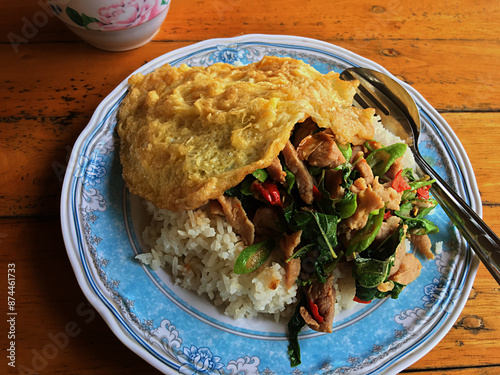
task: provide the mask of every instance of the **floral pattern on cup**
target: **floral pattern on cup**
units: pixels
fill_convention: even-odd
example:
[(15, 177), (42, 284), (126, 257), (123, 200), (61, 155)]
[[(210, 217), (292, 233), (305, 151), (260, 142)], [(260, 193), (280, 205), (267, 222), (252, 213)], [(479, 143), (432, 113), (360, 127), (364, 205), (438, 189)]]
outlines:
[(76, 10), (69, 6), (65, 8), (65, 13), (73, 23), (81, 27), (88, 29), (104, 31), (112, 31), (125, 29), (139, 25), (152, 19), (158, 15), (166, 8), (168, 8), (170, 0), (122, 0), (108, 6), (101, 7), (97, 10), (97, 14), (90, 16), (84, 13), (80, 13)]

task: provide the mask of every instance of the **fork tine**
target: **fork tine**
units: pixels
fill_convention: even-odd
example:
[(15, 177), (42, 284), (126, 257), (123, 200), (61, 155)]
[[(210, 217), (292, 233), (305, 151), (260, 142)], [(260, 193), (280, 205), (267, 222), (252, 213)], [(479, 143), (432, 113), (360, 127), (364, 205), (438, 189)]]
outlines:
[(359, 84), (354, 99), (355, 105), (359, 108), (363, 109), (370, 108), (374, 109), (381, 120), (383, 125), (393, 133), (397, 135), (404, 140), (409, 145), (413, 143), (413, 139), (408, 137), (407, 133), (401, 130), (400, 123), (409, 123), (406, 117), (396, 105), (379, 90), (369, 82), (358, 78)]

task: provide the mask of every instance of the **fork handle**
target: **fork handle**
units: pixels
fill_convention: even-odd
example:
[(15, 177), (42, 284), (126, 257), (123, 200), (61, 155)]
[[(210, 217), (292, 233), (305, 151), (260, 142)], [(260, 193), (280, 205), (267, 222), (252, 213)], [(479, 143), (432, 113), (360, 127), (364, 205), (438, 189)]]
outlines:
[(424, 173), (436, 180), (431, 189), (434, 197), (459, 231), (494, 278), (500, 285), (500, 239), (472, 209), (429, 165), (418, 152), (414, 152), (414, 156), (417, 163)]

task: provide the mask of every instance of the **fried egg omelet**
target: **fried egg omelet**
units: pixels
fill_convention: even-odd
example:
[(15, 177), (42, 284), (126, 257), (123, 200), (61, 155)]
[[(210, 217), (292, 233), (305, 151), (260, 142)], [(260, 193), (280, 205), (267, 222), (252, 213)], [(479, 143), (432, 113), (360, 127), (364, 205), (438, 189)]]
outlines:
[(268, 167), (285, 146), (295, 125), (310, 118), (321, 128), (331, 128), (338, 142), (359, 144), (373, 137), (373, 110), (360, 110), (352, 106), (356, 83), (340, 80), (337, 73), (322, 74), (304, 62), (295, 59), (266, 56), (259, 62), (243, 66), (235, 66), (219, 63), (207, 67), (171, 66), (167, 64), (146, 75), (136, 74), (129, 78), (130, 89), (119, 110), (117, 130), (121, 141), (120, 156), (123, 169), (123, 176), (129, 190), (161, 208), (177, 211), (194, 209), (222, 195), (227, 189), (236, 185), (256, 169)]

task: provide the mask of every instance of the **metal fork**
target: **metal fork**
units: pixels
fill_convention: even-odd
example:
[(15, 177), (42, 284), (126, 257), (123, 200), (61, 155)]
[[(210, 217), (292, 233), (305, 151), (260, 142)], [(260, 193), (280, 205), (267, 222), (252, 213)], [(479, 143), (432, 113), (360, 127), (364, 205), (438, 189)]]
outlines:
[(427, 175), (431, 178), (436, 180), (431, 189), (433, 196), (494, 278), (500, 285), (500, 239), (472, 209), (432, 168), (423, 158), (418, 149), (418, 140), (421, 122), (418, 109), (413, 99), (404, 87), (388, 76), (380, 72), (364, 68), (349, 68), (342, 72), (340, 77), (345, 80), (358, 80), (359, 84), (355, 98), (355, 105), (361, 108), (373, 108), (380, 117), (384, 126), (390, 131), (404, 140), (412, 151), (420, 174)]

